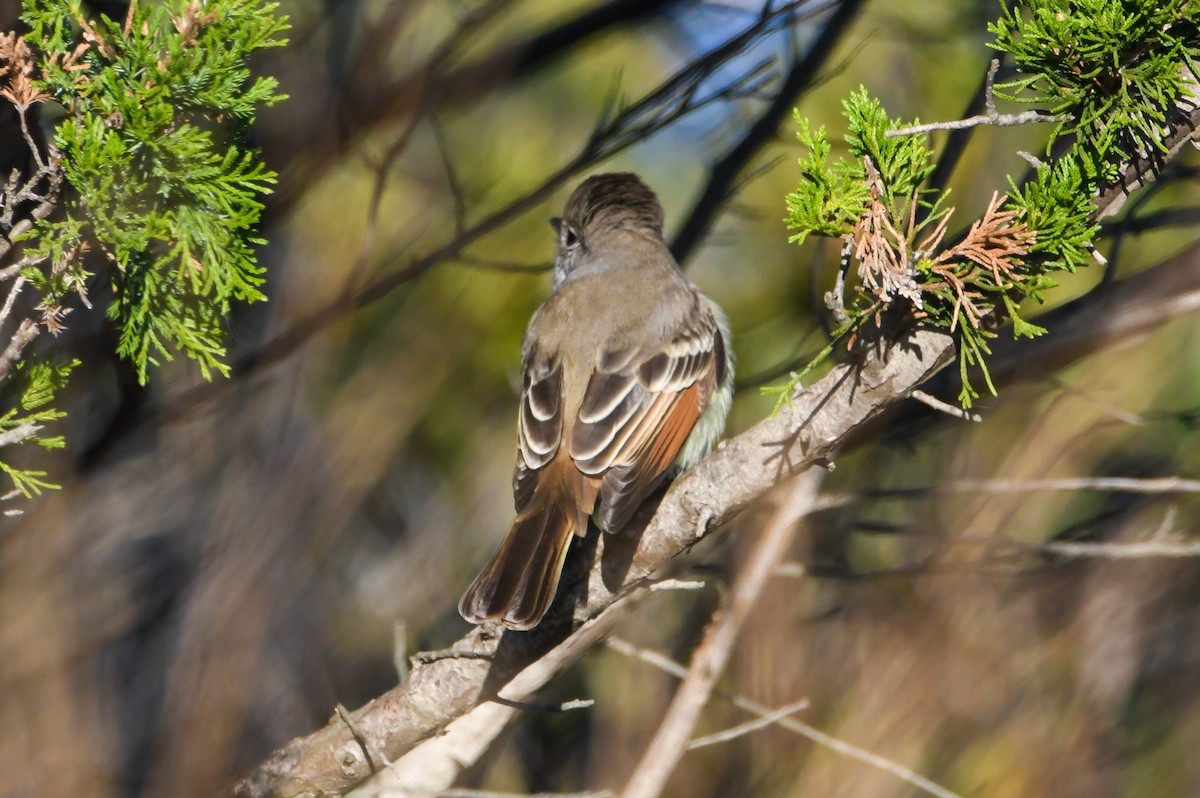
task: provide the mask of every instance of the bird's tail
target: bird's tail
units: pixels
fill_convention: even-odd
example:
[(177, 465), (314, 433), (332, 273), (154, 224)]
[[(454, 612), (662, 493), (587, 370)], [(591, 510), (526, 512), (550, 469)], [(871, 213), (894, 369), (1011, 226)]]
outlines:
[(554, 501), (537, 501), (519, 515), (497, 552), (464, 594), (459, 604), (460, 614), (470, 622), (496, 621), (511, 629), (526, 630), (536, 626), (548, 609), (555, 595), (571, 538), (579, 522), (575, 513), (566, 511)]

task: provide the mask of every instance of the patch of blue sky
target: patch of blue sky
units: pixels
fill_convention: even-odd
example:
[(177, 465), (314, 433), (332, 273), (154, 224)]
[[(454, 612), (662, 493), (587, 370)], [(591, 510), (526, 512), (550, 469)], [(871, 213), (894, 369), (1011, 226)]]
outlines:
[(647, 154), (690, 148), (690, 157), (706, 158), (723, 152), (744, 133), (747, 122), (760, 112), (771, 92), (796, 58), (801, 58), (819, 30), (828, 11), (837, 4), (831, 0), (814, 0), (790, 3), (779, 0), (703, 0), (677, 3), (664, 17), (658, 29), (668, 70), (673, 72), (725, 45), (730, 40), (758, 24), (765, 15), (794, 5), (794, 12), (782, 15), (749, 45), (729, 58), (699, 84), (693, 97), (700, 102), (733, 86), (739, 86), (728, 99), (722, 99), (688, 115), (646, 144)]

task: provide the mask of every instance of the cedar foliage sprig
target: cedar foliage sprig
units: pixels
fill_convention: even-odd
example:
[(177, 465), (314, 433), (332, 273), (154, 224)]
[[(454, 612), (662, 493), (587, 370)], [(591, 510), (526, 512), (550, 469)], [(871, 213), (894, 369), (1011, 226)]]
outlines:
[[(852, 347), (865, 324), (879, 322), (884, 309), (901, 308), (912, 318), (956, 335), (962, 380), (961, 403), (966, 408), (980, 395), (970, 382), (972, 369), (979, 369), (989, 392), (996, 394), (986, 363), (998, 319), (1008, 317), (1015, 337), (1033, 337), (1046, 331), (1022, 317), (1020, 308), (1025, 299), (1041, 302), (1056, 273), (1073, 271), (1091, 260), (1095, 225), (1093, 197), (1118, 179), (1121, 168), (1132, 159), (1151, 159), (1162, 147), (1161, 130), (1197, 78), (1196, 64), (1200, 49), (1196, 3), (1185, 0), (1033, 0), (1024, 11), (1007, 4), (1001, 19), (988, 27), (996, 37), (993, 47), (1011, 56), (1019, 77), (997, 87), (1006, 99), (1033, 103), (1061, 120), (1048, 139), (1046, 152), (1059, 154), (1021, 187), (1010, 177), (1007, 195), (996, 193), (985, 211), (954, 244), (943, 245), (952, 209), (945, 193), (935, 193), (924, 185), (933, 168), (933, 152), (924, 135), (887, 136), (902, 126), (861, 89), (845, 101), (847, 157), (833, 161), (824, 128), (816, 130), (797, 113), (798, 138), (809, 154), (800, 160), (802, 181), (787, 198), (787, 223), (797, 244), (813, 233), (843, 239), (846, 268), (855, 263), (857, 283), (826, 295), (837, 324), (830, 344), (785, 386), (769, 389), (785, 402), (805, 376), (831, 354), (840, 341)], [(1066, 135), (1068, 147), (1053, 147)]]
[[(51, 361), (34, 362), (30, 360), (24, 360), (15, 365), (9, 386), (19, 398), (18, 404), (0, 415), (0, 446), (12, 443), (26, 443), (48, 450), (64, 448), (65, 440), (62, 435), (42, 435), (45, 425), (61, 418), (66, 414), (51, 405), (57, 391), (66, 383), (71, 370), (80, 363), (77, 359), (66, 363)], [(16, 493), (29, 497), (40, 494), (44, 489), (53, 489), (59, 486), (47, 480), (47, 472), (41, 469), (21, 467), (0, 460), (0, 469), (10, 480)]]
[[(41, 87), (68, 110), (54, 136), (73, 195), (65, 204), (66, 219), (46, 219), (33, 232), (43, 242), (35, 251), (49, 255), (63, 233), (94, 239), (111, 261), (114, 299), (107, 312), (120, 328), (118, 353), (132, 362), (143, 384), (151, 366), (172, 358), (172, 347), (197, 361), (206, 380), (214, 370), (225, 375), (223, 325), (233, 300), (260, 301), (263, 278), (252, 247), (263, 242), (254, 233), (262, 208), (261, 197), (276, 179), (253, 151), (243, 148), (236, 139), (258, 108), (282, 100), (273, 77), (252, 78), (246, 59), (259, 48), (281, 45), (286, 20), (276, 15), (277, 4), (245, 0), (173, 0), (144, 7), (134, 4), (126, 21), (86, 19), (77, 0), (27, 0), (23, 18), (43, 54)], [(44, 280), (37, 286), (53, 298), (60, 297), (63, 286)]]
[[(0, 97), (15, 106), (25, 126), (30, 106), (54, 100), (64, 111), (44, 146), (26, 131), (26, 142), (39, 171), (31, 175), (12, 174), (0, 195), (0, 232), (15, 244), (0, 249), (14, 263), (0, 272), (9, 283), (0, 325), (7, 323), (13, 336), (0, 361), (0, 446), (24, 443), (57, 449), (63, 438), (42, 436), (43, 425), (63, 416), (51, 402), (75, 363), (61, 364), (26, 345), (42, 332), (58, 333), (74, 303), (91, 309), (90, 294), (100, 280), (112, 284), (112, 300), (105, 311), (119, 329), (118, 353), (132, 363), (141, 382), (147, 382), (151, 368), (181, 352), (198, 363), (202, 375), (225, 374), (224, 322), (234, 301), (263, 301), (263, 274), (254, 254), (263, 199), (276, 177), (244, 142), (245, 131), (259, 109), (284, 99), (273, 77), (253, 77), (247, 59), (260, 48), (282, 46), (287, 23), (276, 3), (259, 0), (171, 0), (131, 5), (124, 20), (88, 17), (80, 0), (24, 0), (22, 18), (28, 30), (24, 37), (0, 35)], [(52, 486), (44, 472), (0, 463), (17, 492), (30, 496)], [(35, 289), (41, 301), (21, 319), (14, 312), (33, 303), (16, 300), (23, 289)]]
[(1196, 81), (1200, 38), (1200, 7), (1195, 0), (1042, 0), (1021, 5), (1006, 3), (1001, 18), (987, 27), (996, 38), (993, 47), (1010, 55), (1020, 74), (1013, 80), (996, 85), (998, 97), (1037, 105), (1063, 118), (1047, 142), (1047, 155), (1060, 136), (1069, 135), (1077, 142), (1073, 154), (1090, 186), (1104, 186), (1116, 181), (1119, 164), (1163, 150), (1162, 131), (1170, 111), (1184, 94), (1186, 80)]

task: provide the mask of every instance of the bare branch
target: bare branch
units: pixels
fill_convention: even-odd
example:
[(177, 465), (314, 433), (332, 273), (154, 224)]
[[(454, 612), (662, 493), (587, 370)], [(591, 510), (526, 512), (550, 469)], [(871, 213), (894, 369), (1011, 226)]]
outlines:
[[(458, 789), (448, 789), (437, 794), (437, 798), (611, 798), (612, 792), (607, 790), (583, 792), (563, 793), (522, 793), (518, 794), (510, 793), (502, 793), (478, 790)], [(374, 791), (367, 789), (358, 792), (364, 796), (375, 795)], [(384, 790), (383, 795), (393, 795)]]
[(11, 445), (20, 443), (28, 439), (42, 429), (42, 425), (36, 423), (31, 421), (26, 421), (0, 433), (0, 448)]
[(883, 490), (870, 492), (872, 498), (905, 498), (916, 495), (969, 493), (988, 494), (1019, 494), (1049, 492), (1099, 491), (1150, 495), (1165, 494), (1189, 494), (1200, 493), (1200, 480), (1192, 480), (1176, 477), (1152, 478), (1148, 479), (1119, 477), (1081, 477), (1071, 478), (1032, 480), (1007, 480), (1001, 479), (961, 480), (951, 481), (927, 488)]
[(12, 369), (20, 359), (25, 349), (40, 334), (41, 329), (33, 319), (25, 319), (17, 328), (0, 358), (0, 380), (6, 379)]
[(937, 798), (961, 798), (963, 797), (945, 788), (904, 766), (894, 761), (820, 731), (816, 728), (790, 718), (784, 718), (777, 722), (781, 727), (791, 730), (829, 749), (849, 758), (854, 759), (888, 773), (903, 781), (912, 785)]
[[(950, 791), (900, 764), (822, 732), (793, 718), (787, 716), (774, 719), (774, 724), (805, 737), (840, 754), (877, 768), (938, 798), (962, 798), (957, 794)], [(669, 658), (655, 652), (635, 647), (622, 640), (614, 638), (608, 641), (609, 647), (619, 652), (638, 659), (679, 678), (685, 678), (687, 673), (683, 667)], [(770, 708), (741, 696), (736, 696), (729, 699), (732, 704), (761, 718), (775, 714)]]
[[(831, 454), (867, 421), (912, 390), (953, 358), (951, 337), (920, 328), (892, 347), (864, 353), (861, 364), (835, 366), (828, 375), (806, 391), (801, 391), (777, 414), (725, 443), (718, 451), (674, 482), (637, 541), (613, 538), (587, 541), (596, 547), (590, 565), (581, 557), (570, 563), (562, 585), (564, 595), (536, 631), (510, 634), (487, 626), (471, 631), (443, 657), (416, 661), (407, 681), (351, 715), (373, 747), (398, 762), (378, 777), (383, 780), (405, 763), (410, 772), (434, 764), (447, 769), (437, 778), (452, 780), (464, 764), (473, 762), (516, 714), (514, 707), (485, 700), (498, 692), (506, 701), (520, 702), (602, 637), (623, 614), (650, 593), (645, 580), (669, 576), (684, 550), (713, 533), (768, 489)], [(370, 769), (345, 723), (336, 723), (286, 746), (239, 785), (240, 796), (342, 792), (370, 776)], [(465, 247), (470, 241), (457, 241), (356, 294), (350, 307), (373, 301), (404, 280)], [(895, 764), (812, 730), (809, 738), (893, 773), (942, 798), (954, 795)], [(622, 558), (621, 585), (610, 584), (601, 565), (614, 557)], [(472, 229), (478, 238), (510, 217), (494, 216)], [(1164, 321), (1155, 308), (1155, 317), (1139, 316), (1137, 329), (1151, 329)], [(1092, 337), (1103, 338), (1110, 331), (1101, 324)], [(677, 96), (689, 97), (687, 85), (681, 85)], [(1129, 165), (1127, 174), (1140, 173), (1140, 166)], [(562, 170), (582, 168), (577, 159)], [(792, 718), (779, 721), (791, 729)]]
[(1065, 117), (1046, 114), (1040, 111), (1032, 110), (1014, 114), (985, 114), (959, 120), (921, 124), (887, 131), (885, 135), (890, 138), (947, 130), (960, 130), (985, 125), (1000, 127), (1017, 126), (1030, 124), (1063, 121)]
[(1067, 395), (1077, 397), (1092, 406), (1098, 409), (1104, 414), (1123, 424), (1134, 426), (1144, 426), (1151, 422), (1147, 418), (1124, 409), (1093, 395), (1089, 392), (1072, 385), (1060, 378), (1055, 377), (1050, 380), (1060, 391)]
[[(441, 734), (425, 741), (410, 750), (372, 780), (368, 790), (400, 790), (422, 795), (447, 789), (462, 770), (476, 762), (529, 698), (555, 675), (606, 636), (614, 625), (652, 593), (648, 586), (641, 586), (628, 592), (541, 657), (534, 659), (502, 687), (498, 700), (485, 700), (449, 724)], [(350, 781), (354, 774), (363, 770), (367, 763), (360, 761), (361, 755), (346, 745), (341, 734), (323, 735), (329, 739), (308, 751), (319, 765), (328, 755), (341, 763), (343, 780), (339, 782), (333, 773), (304, 774), (307, 778), (320, 777), (323, 784), (355, 784), (369, 773)], [(296, 771), (288, 781), (261, 785), (245, 780), (238, 786), (238, 795), (304, 795), (308, 784), (319, 782), (295, 780)], [(417, 665), (403, 689), (430, 677), (441, 679), (462, 673), (463, 660), (447, 658), (425, 666)], [(492, 629), (483, 628), (467, 636), (499, 656), (499, 640)], [(476, 660), (469, 664), (479, 680), (468, 701), (477, 695), (489, 668), (487, 660)], [(359, 712), (360, 718), (377, 729), (379, 717)], [(337, 749), (321, 749), (336, 742)]]
[(994, 94), (994, 80), (1000, 65), (999, 59), (992, 59), (985, 81), (984, 94), (985, 113), (958, 120), (923, 124), (887, 131), (885, 135), (890, 138), (947, 130), (952, 131), (968, 129), (983, 125), (1000, 127), (1015, 126), (1037, 123), (1066, 121), (1066, 117), (1034, 110), (1013, 114), (1001, 114), (997, 111)]
[[(547, 643), (561, 637), (563, 626), (572, 624), (570, 599), (558, 601), (538, 628), (527, 634), (501, 634), (486, 625), (471, 631), (444, 656), (427, 662), (416, 661), (407, 681), (352, 714), (370, 743), (397, 763), (379, 775), (385, 778), (407, 760), (410, 768), (429, 771), (435, 762), (471, 762), (467, 750), (482, 752), (481, 733), (493, 739), (513, 717), (514, 710), (486, 702), (475, 708), (485, 684), (497, 685), (507, 699), (520, 700), (606, 634), (619, 615), (650, 593), (646, 579), (679, 563), (678, 556), (722, 525), (776, 484), (830, 455), (843, 438), (894, 399), (905, 395), (952, 359), (952, 339), (942, 334), (921, 329), (908, 338), (904, 347), (867, 356), (861, 366), (839, 365), (815, 385), (797, 394), (780, 412), (720, 446), (716, 452), (677, 479), (638, 538), (636, 551), (611, 555), (628, 559), (623, 585), (610, 588), (602, 570), (608, 541), (598, 538), (593, 562), (570, 561), (563, 582), (564, 593), (582, 602), (578, 612), (587, 621), (542, 659)], [(236, 794), (248, 797), (302, 795), (306, 790), (343, 791), (371, 775), (357, 743), (340, 722), (292, 742), (258, 767), (240, 783)], [(436, 757), (433, 746), (444, 746)]]
[(722, 743), (775, 724), (780, 720), (798, 712), (808, 708), (811, 703), (807, 698), (779, 708), (758, 718), (722, 731), (692, 740), (687, 746), (687, 750), (694, 750), (711, 745)]
[(995, 79), (1000, 67), (1000, 58), (992, 58), (989, 64), (989, 68), (986, 74), (984, 88), (984, 100), (987, 117), (996, 117), (998, 113), (995, 101), (994, 90)]
[(25, 276), (18, 276), (10, 288), (2, 308), (0, 308), (0, 327), (1, 329), (11, 313), (16, 300), (27, 282)]
[(535, 274), (549, 272), (553, 267), (553, 262), (535, 263), (523, 263), (479, 257), (462, 253), (455, 257), (456, 263), (468, 268), (484, 271)]
[(787, 491), (772, 518), (762, 531), (733, 587), (728, 608), (718, 612), (695, 652), (688, 673), (675, 695), (665, 717), (622, 793), (622, 798), (657, 798), (685, 750), (701, 711), (708, 702), (714, 683), (723, 671), (742, 623), (748, 616), (767, 582), (775, 565), (781, 560), (791, 542), (797, 522), (810, 510), (823, 474), (820, 468), (811, 468), (782, 489)]
[(982, 416), (964, 409), (958, 406), (947, 403), (922, 390), (918, 390), (911, 394), (912, 398), (938, 411), (959, 419), (978, 423), (982, 422)]
[(1048, 542), (1030, 547), (1037, 552), (1084, 558), (1109, 559), (1185, 558), (1200, 557), (1200, 542), (1193, 543), (1162, 541), (1149, 541), (1129, 543), (1103, 542)]

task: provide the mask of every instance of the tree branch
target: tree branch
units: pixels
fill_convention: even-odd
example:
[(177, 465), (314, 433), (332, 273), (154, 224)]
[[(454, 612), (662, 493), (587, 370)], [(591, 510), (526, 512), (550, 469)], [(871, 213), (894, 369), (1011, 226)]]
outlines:
[(728, 608), (718, 612), (695, 651), (687, 674), (677, 691), (656, 735), (645, 750), (623, 793), (621, 798), (658, 798), (687, 747), (701, 712), (709, 700), (714, 685), (729, 659), (737, 635), (766, 584), (776, 564), (782, 560), (793, 537), (797, 522), (812, 509), (822, 473), (819, 468), (811, 468), (791, 485), (772, 518), (760, 535), (734, 585)]
[[(594, 643), (635, 603), (649, 593), (645, 580), (668, 571), (676, 558), (779, 482), (830, 456), (849, 433), (951, 360), (954, 346), (949, 336), (920, 329), (889, 351), (868, 352), (861, 366), (839, 365), (810, 389), (802, 391), (776, 415), (721, 445), (717, 452), (677, 479), (636, 541), (625, 536), (589, 540), (597, 548), (589, 571), (584, 556), (569, 562), (562, 595), (540, 626), (528, 633), (499, 632), (488, 624), (471, 631), (447, 652), (415, 662), (408, 680), (351, 715), (372, 748), (393, 760), (469, 712), (482, 698), (500, 692), (515, 701), (512, 679), (549, 649), (560, 652), (549, 666), (554, 674), (571, 663)], [(237, 787), (238, 796), (296, 796), (315, 793), (341, 794), (371, 775), (360, 744), (340, 720), (286, 746), (248, 775)], [(484, 703), (486, 716), (497, 732), (516, 714), (511, 707)], [(584, 624), (570, 634), (572, 602), (574, 598)], [(541, 686), (550, 674), (528, 679)]]
[[(412, 750), (416, 767), (426, 767), (468, 753), (461, 761), (472, 761), (516, 715), (515, 706), (605, 636), (612, 626), (650, 592), (648, 582), (671, 573), (683, 559), (680, 555), (709, 535), (720, 533), (731, 518), (775, 485), (829, 457), (865, 423), (902, 398), (954, 358), (954, 339), (939, 331), (918, 328), (893, 345), (875, 344), (854, 364), (839, 364), (809, 389), (798, 391), (779, 413), (726, 442), (671, 486), (640, 535), (592, 536), (568, 563), (559, 598), (540, 626), (527, 633), (503, 632), (488, 624), (472, 630), (449, 650), (416, 658), (408, 680), (352, 714), (355, 733), (341, 720), (287, 745), (247, 776), (235, 789), (239, 796), (289, 796), (343, 793), (370, 777), (371, 769), (362, 752), (365, 745), (394, 761)], [(1169, 156), (1178, 152), (1200, 123), (1200, 111), (1182, 115), (1169, 144)], [(1154, 171), (1140, 163), (1127, 164), (1120, 186), (1142, 185)], [(1100, 196), (1094, 219), (1115, 211), (1124, 198), (1116, 188)], [(449, 741), (437, 758), (425, 747)], [(486, 700), (499, 695), (505, 704)]]

